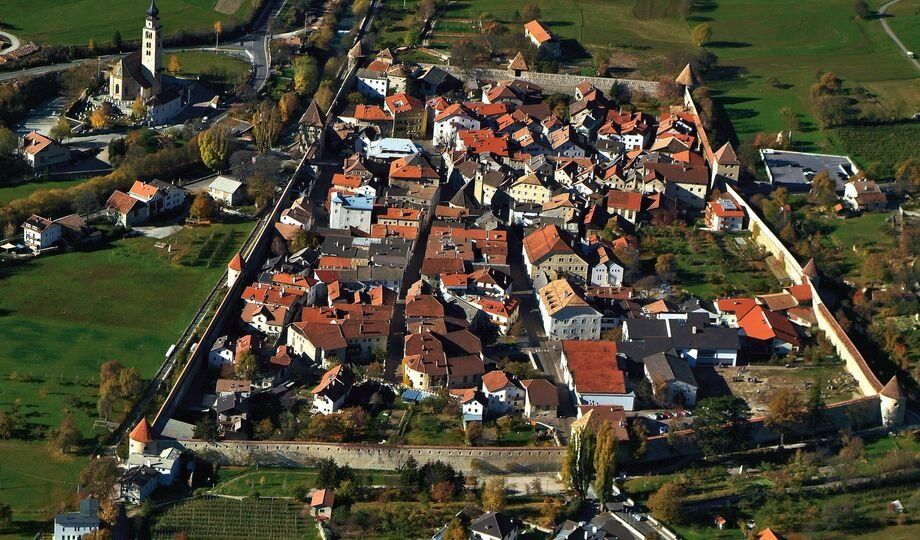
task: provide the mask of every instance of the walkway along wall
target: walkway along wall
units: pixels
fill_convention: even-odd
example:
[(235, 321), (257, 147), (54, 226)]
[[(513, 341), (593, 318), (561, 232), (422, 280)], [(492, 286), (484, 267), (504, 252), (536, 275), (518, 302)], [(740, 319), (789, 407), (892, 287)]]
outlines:
[(562, 93), (569, 94), (573, 91), (575, 86), (587, 82), (607, 94), (614, 83), (623, 84), (631, 90), (644, 92), (653, 94), (657, 91), (658, 83), (654, 81), (587, 76), (534, 72), (528, 71), (515, 76), (506, 69), (466, 68), (455, 66), (423, 63), (419, 65), (424, 68), (434, 66), (442, 69), (461, 80), (466, 80), (472, 78), (487, 80), (499, 80), (518, 79), (540, 85), (547, 93)]
[(494, 472), (521, 473), (556, 471), (560, 469), (566, 449), (562, 447), (485, 447), (399, 446), (280, 441), (233, 441), (209, 442), (193, 440), (181, 440), (177, 443), (189, 451), (224, 464), (245, 466), (254, 464), (293, 467), (312, 466), (318, 459), (333, 458), (340, 465), (346, 465), (358, 469), (395, 470), (412, 457), (420, 464), (440, 460), (465, 473), (473, 474)]

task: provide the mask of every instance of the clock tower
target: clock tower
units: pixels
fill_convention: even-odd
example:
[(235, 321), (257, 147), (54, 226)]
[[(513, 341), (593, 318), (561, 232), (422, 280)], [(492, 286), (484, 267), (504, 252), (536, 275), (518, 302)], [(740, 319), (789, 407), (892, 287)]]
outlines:
[(143, 33), (141, 57), (142, 72), (152, 86), (151, 95), (159, 91), (162, 66), (162, 26), (158, 16), (159, 12), (154, 0), (152, 0), (148, 9)]

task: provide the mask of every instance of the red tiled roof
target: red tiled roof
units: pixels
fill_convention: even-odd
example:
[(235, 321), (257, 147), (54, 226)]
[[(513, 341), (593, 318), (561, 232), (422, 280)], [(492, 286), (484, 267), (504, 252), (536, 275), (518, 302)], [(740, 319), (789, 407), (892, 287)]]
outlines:
[(629, 210), (637, 212), (641, 211), (642, 203), (642, 193), (614, 190), (610, 190), (607, 195), (607, 207), (611, 208)]
[(601, 393), (626, 394), (626, 384), (624, 372), (618, 368), (616, 356), (616, 343), (609, 341), (563, 341), (562, 345), (568, 366), (568, 370), (572, 373), (576, 389), (580, 393)]
[(399, 114), (415, 110), (420, 110), (424, 109), (424, 103), (419, 99), (404, 93), (400, 93), (389, 96), (385, 98), (386, 108), (393, 114)]
[(487, 391), (492, 392), (496, 392), (505, 388), (511, 387), (515, 386), (504, 371), (500, 370), (496, 370), (485, 374), (482, 377), (483, 384)]
[(130, 439), (138, 442), (145, 443), (153, 442), (155, 439), (151, 427), (145, 418), (142, 418), (141, 420), (129, 435)]
[(537, 264), (550, 255), (556, 253), (569, 254), (573, 254), (574, 252), (567, 242), (563, 232), (555, 225), (547, 225), (535, 231), (527, 236), (523, 239), (523, 248), (532, 264)]
[(331, 489), (322, 489), (314, 492), (311, 498), (311, 507), (315, 507), (326, 506), (330, 507), (334, 505), (334, 495)]
[(525, 24), (524, 27), (530, 35), (534, 37), (541, 44), (552, 39), (552, 34), (540, 23), (536, 19)]

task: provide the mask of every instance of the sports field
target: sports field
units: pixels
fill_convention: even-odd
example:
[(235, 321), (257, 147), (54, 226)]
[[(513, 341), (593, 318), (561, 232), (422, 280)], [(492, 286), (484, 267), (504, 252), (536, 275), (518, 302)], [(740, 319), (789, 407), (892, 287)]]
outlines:
[[(19, 37), (23, 42), (32, 41), (41, 44), (86, 44), (91, 37), (98, 43), (111, 41), (115, 31), (119, 31), (125, 40), (138, 40), (150, 0), (3, 0), (0, 4), (0, 26)], [(231, 25), (248, 21), (252, 15), (254, 2), (247, 0), (241, 2), (235, 13), (227, 14), (215, 10), (215, 0), (156, 0), (166, 35), (172, 35), (182, 31), (200, 31), (211, 32), (214, 22), (219, 21), (227, 28)]]
[[(45, 427), (59, 425), (65, 414), (71, 411), (84, 438), (84, 449), (91, 449), (99, 432), (94, 430), (99, 364), (113, 359), (139, 370), (143, 379), (154, 375), (170, 345), (174, 343), (251, 229), (252, 221), (185, 229), (169, 241), (175, 245), (172, 254), (154, 246), (159, 241), (147, 238), (122, 239), (94, 250), (44, 256), (22, 264), (0, 266), (0, 358), (0, 411), (9, 412), (18, 400), (30, 439), (40, 439)], [(7, 479), (29, 474), (41, 476), (42, 468), (25, 465), (36, 448), (19, 441), (0, 444), (0, 502), (29, 507), (31, 498), (54, 505), (59, 483), (39, 479), (14, 490)], [(56, 455), (63, 465), (51, 476), (60, 482), (74, 482), (82, 465)]]

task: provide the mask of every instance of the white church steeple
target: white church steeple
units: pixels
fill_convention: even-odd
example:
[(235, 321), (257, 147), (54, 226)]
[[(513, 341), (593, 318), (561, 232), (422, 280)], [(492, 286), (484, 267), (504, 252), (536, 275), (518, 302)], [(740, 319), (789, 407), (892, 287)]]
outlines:
[(151, 0), (151, 4), (147, 11), (147, 16), (143, 32), (141, 56), (142, 71), (147, 80), (151, 82), (153, 86), (154, 93), (160, 89), (160, 79), (162, 67), (162, 26), (158, 17), (159, 11), (155, 3), (155, 0)]

